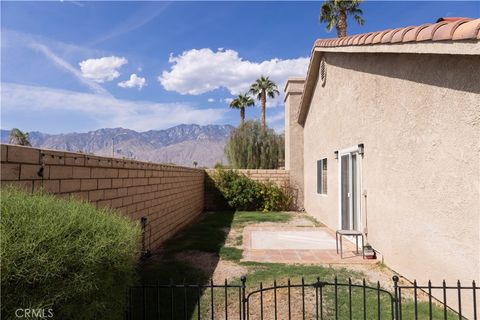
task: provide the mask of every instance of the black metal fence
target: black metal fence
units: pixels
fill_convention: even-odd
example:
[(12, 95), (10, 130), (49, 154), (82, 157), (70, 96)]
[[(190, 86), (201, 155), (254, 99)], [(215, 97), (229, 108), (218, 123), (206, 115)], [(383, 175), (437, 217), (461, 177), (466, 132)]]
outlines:
[(273, 282), (272, 286), (264, 286), (262, 282), (257, 289), (247, 289), (246, 277), (242, 277), (240, 282), (231, 284), (226, 281), (222, 284), (160, 284), (143, 285), (130, 288), (128, 295), (128, 309), (126, 313), (126, 320), (143, 319), (237, 319), (241, 320), (272, 319), (380, 319), (396, 320), (405, 319), (478, 319), (478, 288), (473, 280), (472, 286), (464, 286), (458, 281), (455, 286), (449, 286), (444, 282), (439, 286), (435, 286), (429, 281), (426, 286), (415, 283), (406, 285), (400, 284), (398, 276), (394, 276), (391, 290), (382, 288), (379, 282), (373, 285), (366, 282), (355, 283), (350, 280), (340, 283), (336, 278), (332, 281), (323, 281), (319, 278), (313, 281), (308, 282), (303, 279), (296, 284), (288, 280), (284, 283)]

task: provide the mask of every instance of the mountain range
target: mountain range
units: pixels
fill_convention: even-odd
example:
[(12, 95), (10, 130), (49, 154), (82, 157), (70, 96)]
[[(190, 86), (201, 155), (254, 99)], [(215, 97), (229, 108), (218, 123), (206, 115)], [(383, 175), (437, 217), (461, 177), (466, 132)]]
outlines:
[[(33, 147), (88, 153), (103, 156), (112, 156), (114, 151), (116, 157), (133, 159), (158, 163), (167, 163), (185, 166), (193, 166), (193, 161), (197, 162), (199, 167), (212, 167), (217, 163), (227, 163), (224, 153), (224, 146), (234, 126), (228, 125), (208, 125), (202, 126), (194, 124), (183, 124), (163, 130), (153, 130), (142, 132), (121, 128), (104, 128), (83, 133), (49, 134), (38, 132), (29, 132), (29, 139)], [(2, 143), (8, 143), (10, 130), (1, 130), (0, 139)]]

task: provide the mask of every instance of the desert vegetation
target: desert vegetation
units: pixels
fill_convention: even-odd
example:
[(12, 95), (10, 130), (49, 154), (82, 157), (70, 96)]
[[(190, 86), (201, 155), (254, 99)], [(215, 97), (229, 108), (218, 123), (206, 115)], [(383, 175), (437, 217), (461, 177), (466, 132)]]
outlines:
[(291, 200), (288, 190), (280, 187), (271, 182), (263, 182), (255, 181), (244, 174), (234, 170), (222, 169), (217, 169), (212, 176), (214, 186), (225, 200), (231, 208), (238, 210), (256, 210), (264, 212), (288, 210)]
[(126, 218), (109, 209), (98, 209), (88, 203), (71, 199), (63, 199), (40, 192), (29, 194), (19, 189), (7, 187), (1, 190), (2, 197), (1, 206), (2, 217), (0, 227), (2, 238), (0, 249), (2, 263), (1, 268), (2, 297), (1, 312), (5, 318), (13, 318), (16, 308), (50, 309), (56, 319), (120, 319), (125, 309), (125, 295), (127, 288), (136, 281), (136, 253), (139, 242), (140, 231), (139, 227)]

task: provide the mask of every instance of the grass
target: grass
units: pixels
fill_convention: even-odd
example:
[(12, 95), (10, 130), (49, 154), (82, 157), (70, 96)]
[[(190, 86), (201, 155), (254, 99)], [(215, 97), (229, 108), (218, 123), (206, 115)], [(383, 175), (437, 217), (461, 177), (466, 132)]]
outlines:
[[(333, 284), (335, 276), (343, 286), (337, 286), (337, 306), (335, 306), (335, 285), (328, 285), (322, 288), (323, 302), (322, 306), (325, 319), (334, 317), (337, 311), (339, 319), (348, 319), (351, 305), (352, 319), (363, 319), (363, 288), (352, 286), (352, 297), (350, 302), (348, 283), (350, 277), (353, 284), (361, 284), (364, 274), (346, 268), (336, 269), (321, 266), (307, 265), (293, 265), (274, 263), (241, 262), (242, 250), (233, 246), (241, 245), (242, 239), (241, 232), (246, 225), (263, 222), (286, 223), (292, 218), (292, 214), (281, 212), (272, 212), (268, 213), (239, 211), (235, 212), (226, 212), (209, 213), (178, 236), (165, 243), (164, 255), (160, 260), (149, 263), (141, 270), (142, 280), (149, 283), (159, 280), (166, 284), (171, 277), (175, 283), (200, 283), (207, 284), (214, 270), (202, 270), (195, 262), (189, 263), (176, 260), (174, 255), (188, 251), (206, 252), (217, 258), (212, 263), (216, 265), (220, 259), (230, 261), (247, 270), (247, 293), (255, 292), (262, 282), (263, 287), (272, 287), (275, 280), (278, 285), (286, 285), (289, 278), (292, 284), (300, 284), (303, 276), (305, 284), (311, 285), (319, 279)], [(203, 318), (210, 318), (212, 313), (210, 290), (184, 289), (174, 291), (174, 313), (182, 315), (186, 311), (187, 317), (196, 318), (198, 311), (197, 299), (187, 299), (189, 303), (184, 303), (185, 294), (195, 297), (200, 293), (200, 312)], [(381, 292), (379, 296), (376, 289), (365, 289), (367, 319), (377, 319), (378, 313), (377, 305), (380, 301), (380, 319), (391, 319), (391, 298), (389, 293)], [(238, 290), (232, 287), (226, 294), (221, 288), (214, 289), (213, 310), (216, 318), (222, 318), (226, 298), (231, 314), (238, 312)], [(307, 319), (315, 316), (315, 288), (309, 285), (305, 290)], [(286, 313), (287, 299), (287, 288), (277, 289), (277, 299), (279, 316)], [(293, 314), (301, 311), (301, 288), (291, 288)], [(414, 318), (414, 307), (412, 299), (403, 299), (402, 305), (404, 319)], [(273, 289), (263, 293), (265, 314), (273, 314)], [(259, 318), (259, 292), (251, 294), (250, 301), (252, 319)], [(418, 308), (419, 319), (428, 318), (428, 303), (419, 301)], [(234, 228), (237, 234), (229, 246), (225, 244), (229, 230)], [(433, 318), (440, 318), (444, 314), (441, 308), (433, 306)], [(171, 293), (165, 292), (168, 296), (163, 299), (162, 305), (167, 302), (171, 300)], [(229, 283), (239, 285), (240, 279), (231, 279)], [(314, 220), (314, 225), (321, 225), (318, 221)], [(450, 312), (448, 316), (454, 318), (454, 313)], [(376, 285), (366, 282), (369, 286), (376, 287)]]
[(291, 218), (291, 214), (284, 212), (271, 212), (267, 213), (259, 212), (237, 211), (234, 216), (232, 227), (239, 227), (247, 225), (247, 224), (265, 222), (272, 222), (281, 223), (288, 222)]
[[(271, 213), (237, 211), (238, 212), (225, 211), (213, 213), (206, 213), (204, 217), (178, 236), (167, 241), (164, 246), (165, 250), (165, 254), (169, 257), (177, 253), (188, 251), (200, 251), (214, 253), (218, 253), (224, 245), (228, 232), (232, 228), (243, 228), (246, 224), (265, 222), (286, 222), (291, 219), (291, 215), (284, 212), (269, 212)], [(241, 237), (240, 235), (236, 242), (241, 245)]]
[(242, 250), (234, 247), (222, 247), (220, 250), (219, 254), (221, 259), (226, 260), (239, 262), (241, 260), (242, 256)]

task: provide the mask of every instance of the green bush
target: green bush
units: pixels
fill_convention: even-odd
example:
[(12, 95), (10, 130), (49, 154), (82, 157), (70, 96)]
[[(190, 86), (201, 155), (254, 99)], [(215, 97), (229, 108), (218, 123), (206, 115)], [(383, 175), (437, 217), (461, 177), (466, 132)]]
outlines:
[(9, 187), (1, 189), (1, 221), (0, 225), (1, 239), (0, 251), (1, 257), (2, 315), (5, 319), (14, 318), (16, 308), (52, 309), (55, 319), (121, 319), (125, 310), (126, 290), (136, 279), (135, 271), (136, 257), (140, 234), (140, 227), (109, 209), (97, 209), (92, 205), (82, 201), (62, 199), (40, 192), (29, 194), (14, 188)]
[(243, 126), (233, 129), (225, 147), (225, 154), (231, 167), (237, 169), (272, 169), (280, 167), (284, 164), (284, 139), (283, 135), (276, 134), (274, 130), (268, 128), (264, 129), (259, 121), (249, 120)]
[(283, 189), (271, 182), (264, 183), (252, 180), (244, 174), (234, 170), (228, 170), (218, 169), (213, 175), (213, 179), (216, 187), (232, 208), (239, 210), (245, 210), (247, 211), (258, 210), (266, 212), (271, 211), (277, 211), (288, 210), (290, 202), (290, 198)]

